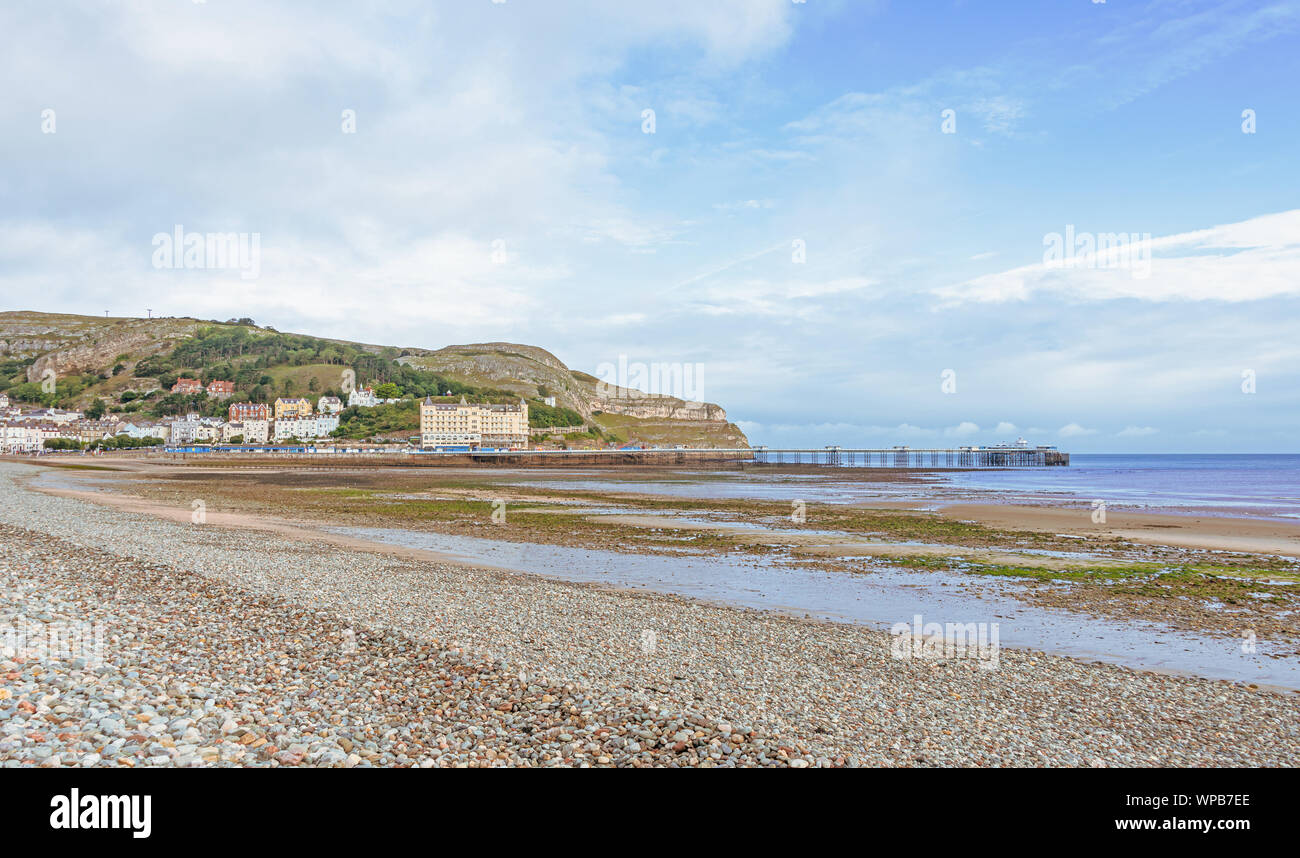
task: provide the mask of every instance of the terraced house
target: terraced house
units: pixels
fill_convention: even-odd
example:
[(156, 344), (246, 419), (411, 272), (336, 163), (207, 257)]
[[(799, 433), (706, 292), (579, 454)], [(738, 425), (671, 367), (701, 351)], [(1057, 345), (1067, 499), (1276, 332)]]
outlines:
[(339, 427), (339, 417), (335, 415), (325, 415), (313, 416), (309, 415), (300, 417), (278, 418), (274, 421), (273, 434), (273, 440), (278, 442), (293, 438), (304, 439), (326, 437)]
[(37, 452), (42, 448), (45, 435), (42, 431), (40, 426), (32, 422), (16, 422), (0, 425), (0, 454), (9, 454), (31, 452)]
[(267, 443), (270, 439), (271, 432), (270, 427), (272, 422), (268, 419), (251, 417), (240, 422), (244, 444), (258, 444)]

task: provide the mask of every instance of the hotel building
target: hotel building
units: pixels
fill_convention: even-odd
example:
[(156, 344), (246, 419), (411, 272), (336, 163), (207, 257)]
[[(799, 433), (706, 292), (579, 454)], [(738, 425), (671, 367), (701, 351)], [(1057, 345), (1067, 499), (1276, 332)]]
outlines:
[(499, 446), (512, 447), (526, 446), (529, 438), (528, 409), (527, 403), (521, 399), (517, 404), (468, 404), (463, 397), (459, 403), (434, 403), (430, 397), (421, 404), (420, 413), (421, 446), (425, 448), (444, 446), (495, 447)]

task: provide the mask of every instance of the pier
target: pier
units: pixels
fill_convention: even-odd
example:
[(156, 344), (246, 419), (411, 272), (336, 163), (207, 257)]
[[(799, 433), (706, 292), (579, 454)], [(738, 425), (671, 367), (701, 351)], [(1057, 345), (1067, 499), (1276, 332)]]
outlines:
[[(164, 448), (162, 457), (177, 460), (217, 457), (263, 462), (293, 460), (323, 465), (424, 466), (580, 467), (601, 466), (628, 467), (819, 467), (930, 470), (955, 470), (1031, 468), (1069, 465), (1069, 455), (1052, 448), (988, 447), (964, 447), (945, 449), (884, 448), (880, 449), (828, 447), (820, 448), (638, 448), (551, 450), (476, 449), (472, 450), (422, 450), (411, 447), (399, 450), (339, 446), (233, 447), (193, 445)], [(143, 457), (159, 457), (159, 452), (147, 452)]]
[(1048, 467), (1069, 465), (1069, 455), (1053, 448), (1003, 447), (973, 447), (918, 449), (899, 447), (883, 449), (856, 449), (833, 447), (814, 449), (772, 449), (758, 447), (753, 450), (756, 464), (820, 465), (824, 466), (903, 469), (959, 469)]

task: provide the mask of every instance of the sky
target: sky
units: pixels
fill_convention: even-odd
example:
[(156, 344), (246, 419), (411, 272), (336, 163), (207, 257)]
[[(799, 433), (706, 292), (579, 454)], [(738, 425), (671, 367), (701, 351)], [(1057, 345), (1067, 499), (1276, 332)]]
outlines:
[[(355, 3), (90, 0), (0, 6), (0, 309), (139, 316), (249, 317), (283, 331), (423, 348), (495, 340), (538, 345), (589, 374), (623, 363), (684, 369), (690, 388), (654, 390), (719, 402), (756, 445), (950, 446), (1026, 439), (1080, 452), (1300, 452), (1300, 0), (972, 2), (792, 0), (535, 0)], [(245, 234), (249, 257), (184, 259), (158, 236)]]

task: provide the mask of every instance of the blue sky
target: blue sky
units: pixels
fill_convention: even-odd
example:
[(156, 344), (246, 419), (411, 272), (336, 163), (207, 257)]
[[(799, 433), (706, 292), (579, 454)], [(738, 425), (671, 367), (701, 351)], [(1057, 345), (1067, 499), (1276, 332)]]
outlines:
[[(617, 360), (698, 366), (701, 397), (723, 404), (757, 444), (866, 446), (986, 443), (1022, 436), (1079, 451), (1300, 451), (1300, 167), (1300, 2), (790, 2), (786, 0), (386, 3), (362, 12), (345, 3), (125, 2), (15, 5), (0, 9), (0, 200), (0, 280), (6, 309), (252, 318), (283, 330), (423, 347), (500, 339), (540, 345), (588, 373)], [(179, 224), (190, 232), (257, 232), (262, 252), (256, 279), (229, 268), (156, 269), (152, 237)], [(1076, 234), (1133, 236), (1132, 255), (1079, 254), (1064, 267), (1045, 260), (1045, 239), (1070, 227)], [(342, 111), (355, 110), (355, 133), (343, 133)], [(1254, 110), (1254, 133), (1243, 133), (1243, 110)]]

